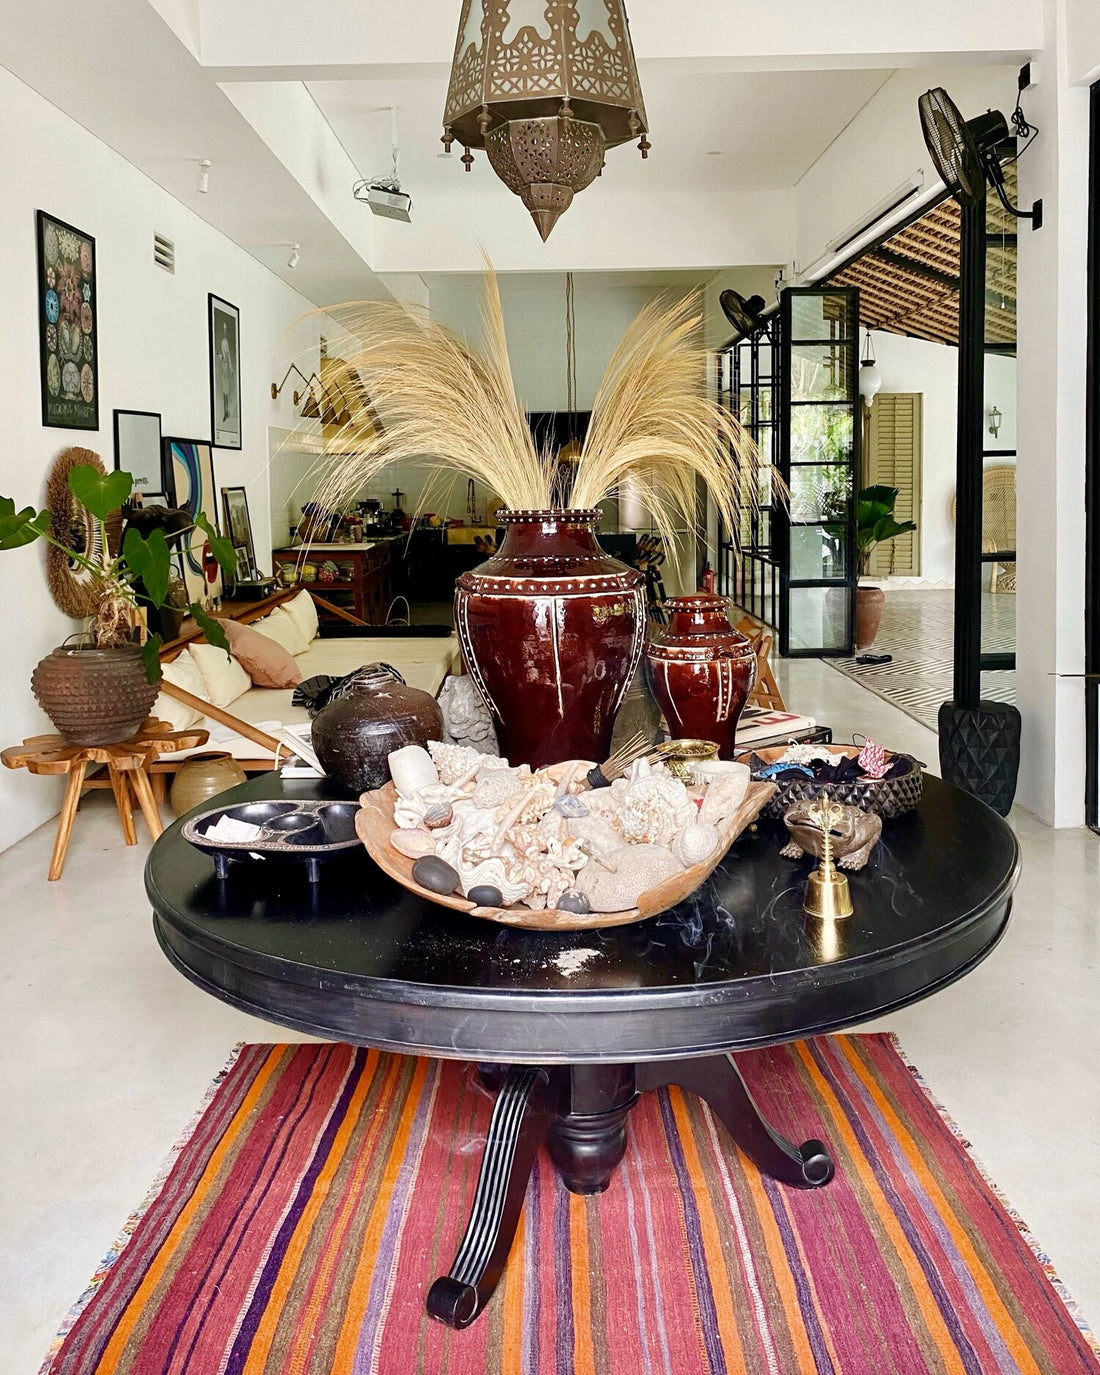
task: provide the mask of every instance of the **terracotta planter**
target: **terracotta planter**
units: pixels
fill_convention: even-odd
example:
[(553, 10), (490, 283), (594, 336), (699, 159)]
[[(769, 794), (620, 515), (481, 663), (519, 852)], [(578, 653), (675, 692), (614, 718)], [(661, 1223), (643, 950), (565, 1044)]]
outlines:
[(118, 743), (132, 737), (150, 713), (159, 691), (159, 683), (148, 683), (139, 645), (129, 645), (106, 649), (59, 646), (37, 664), (32, 676), (32, 689), (37, 701), (60, 734), (71, 744), (88, 746)]
[(426, 745), (430, 739), (443, 739), (443, 714), (438, 704), (430, 694), (397, 682), (388, 682), (378, 688), (361, 688), (347, 693), (323, 708), (314, 718), (312, 726), (312, 745), (326, 773), (348, 788), (360, 792), (381, 787), (391, 778), (386, 756), (391, 752), (409, 744)]
[(726, 599), (711, 593), (701, 592), (687, 596), (669, 598), (666, 604), (671, 613), (669, 624), (661, 639), (646, 645), (646, 671), (648, 684), (662, 710), (672, 737), (711, 740), (719, 746), (719, 758), (732, 759), (737, 723), (756, 679), (756, 655), (748, 639), (729, 625)]
[(206, 801), (246, 781), (246, 775), (240, 764), (227, 752), (211, 751), (189, 757), (177, 770), (169, 794), (170, 805), (174, 814), (179, 816), (198, 807)]
[(885, 593), (881, 588), (858, 586), (856, 594), (856, 646), (859, 651), (872, 648), (879, 630), (885, 601)]
[(466, 665), (493, 716), (501, 752), (514, 765), (527, 763), (534, 767), (573, 758), (601, 761), (608, 756), (615, 717), (641, 657), (645, 628), (644, 576), (603, 552), (594, 536), (599, 514), (596, 510), (498, 511), (495, 516), (506, 532), (497, 554), (456, 581), (455, 622)]

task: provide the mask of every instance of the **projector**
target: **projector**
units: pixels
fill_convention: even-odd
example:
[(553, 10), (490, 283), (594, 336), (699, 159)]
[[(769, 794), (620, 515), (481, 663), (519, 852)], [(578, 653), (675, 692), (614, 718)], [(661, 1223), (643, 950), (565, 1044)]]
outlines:
[(375, 215), (411, 224), (412, 197), (400, 189), (399, 183), (392, 181), (358, 182), (353, 189), (353, 193), (357, 199), (366, 203)]

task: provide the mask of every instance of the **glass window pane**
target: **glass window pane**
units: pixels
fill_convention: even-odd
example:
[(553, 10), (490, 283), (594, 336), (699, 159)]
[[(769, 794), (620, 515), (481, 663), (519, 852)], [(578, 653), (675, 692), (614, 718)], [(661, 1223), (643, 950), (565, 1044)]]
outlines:
[(789, 641), (791, 650), (806, 650), (845, 649), (848, 644), (848, 610), (850, 591), (847, 587), (830, 588), (791, 588), (789, 594)]
[(848, 506), (851, 495), (851, 469), (846, 463), (791, 468), (790, 505), (791, 522), (824, 521), (844, 522), (847, 518)]
[(853, 395), (854, 347), (849, 343), (831, 343), (822, 345), (812, 344), (792, 345), (790, 361), (791, 375), (791, 396), (793, 401), (851, 400)]
[(844, 338), (848, 336), (848, 301), (844, 295), (827, 292), (803, 295), (791, 293), (791, 340), (802, 340)]
[(842, 580), (846, 577), (847, 563), (843, 527), (802, 526), (792, 525), (790, 532), (790, 575), (793, 580), (831, 578)]
[(791, 406), (791, 464), (803, 462), (835, 462), (849, 460), (853, 444), (853, 407), (849, 405)]

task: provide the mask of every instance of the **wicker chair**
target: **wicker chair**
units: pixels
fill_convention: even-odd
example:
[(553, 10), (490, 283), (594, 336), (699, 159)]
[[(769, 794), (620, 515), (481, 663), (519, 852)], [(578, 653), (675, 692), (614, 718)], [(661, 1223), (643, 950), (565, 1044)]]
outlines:
[[(982, 532), (982, 554), (991, 554), (1001, 550), (1014, 550), (1016, 545), (1016, 466), (1002, 464), (985, 468), (983, 476)], [(994, 562), (990, 564), (990, 592), (1016, 592), (1016, 565), (1014, 561), (1004, 563)], [(952, 521), (956, 513), (956, 500), (952, 497)]]

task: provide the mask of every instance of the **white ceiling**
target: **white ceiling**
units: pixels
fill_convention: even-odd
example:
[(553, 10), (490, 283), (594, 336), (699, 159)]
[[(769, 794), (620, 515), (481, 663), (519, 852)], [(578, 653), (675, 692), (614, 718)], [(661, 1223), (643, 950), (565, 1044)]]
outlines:
[[(597, 194), (608, 184), (619, 190), (653, 194), (664, 189), (710, 191), (718, 184), (727, 189), (786, 189), (793, 185), (889, 78), (891, 70), (691, 74), (667, 70), (653, 62), (642, 64), (642, 78), (653, 149), (645, 162), (631, 145), (610, 151), (602, 178), (587, 195)], [(469, 194), (472, 186), (489, 179), (481, 154), (472, 174), (466, 175), (456, 153), (441, 159), (441, 119), (447, 84), (445, 76), (401, 79), (308, 82), (309, 93), (362, 174), (368, 178), (390, 170), (390, 106), (397, 107), (401, 183), (416, 197)]]

